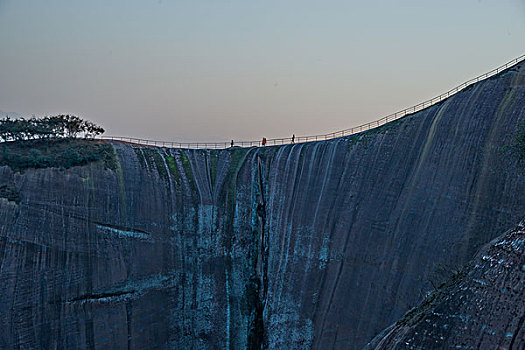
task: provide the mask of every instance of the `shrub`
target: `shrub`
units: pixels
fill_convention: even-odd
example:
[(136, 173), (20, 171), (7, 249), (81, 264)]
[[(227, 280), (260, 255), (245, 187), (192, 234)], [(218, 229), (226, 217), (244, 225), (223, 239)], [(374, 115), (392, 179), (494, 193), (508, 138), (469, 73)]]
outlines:
[(108, 143), (99, 141), (91, 140), (60, 138), (62, 139), (43, 139), (7, 142), (0, 143), (0, 166), (6, 165), (10, 167), (15, 171), (22, 171), (29, 168), (46, 168), (51, 167), (64, 168), (85, 165), (91, 162), (99, 161), (103, 161), (106, 167), (114, 170), (116, 162), (112, 146)]

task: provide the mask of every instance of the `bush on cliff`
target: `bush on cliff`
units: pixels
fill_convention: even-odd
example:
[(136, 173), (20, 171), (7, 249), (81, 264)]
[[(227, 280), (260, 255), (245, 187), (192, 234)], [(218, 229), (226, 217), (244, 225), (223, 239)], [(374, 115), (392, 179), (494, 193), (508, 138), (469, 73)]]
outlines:
[(115, 165), (115, 161), (113, 149), (109, 143), (102, 141), (63, 138), (61, 139), (46, 139), (6, 142), (0, 143), (0, 166), (8, 166), (15, 171), (22, 171), (29, 168), (46, 168), (50, 167), (63, 168), (70, 168), (76, 166), (81, 166), (96, 161), (103, 161), (106, 167), (114, 169)]

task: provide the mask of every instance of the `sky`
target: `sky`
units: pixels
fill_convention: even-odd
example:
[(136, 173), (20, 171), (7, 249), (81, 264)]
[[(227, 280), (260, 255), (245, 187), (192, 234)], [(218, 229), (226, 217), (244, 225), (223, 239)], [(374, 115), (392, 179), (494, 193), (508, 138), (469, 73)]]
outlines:
[(170, 141), (208, 141), (241, 140), (323, 134), (368, 122), (431, 98), (525, 53), (525, 0), (413, 0), (385, 1), (223, 0), (0, 0), (0, 110), (26, 115), (74, 114), (102, 125), (107, 135), (137, 137)]

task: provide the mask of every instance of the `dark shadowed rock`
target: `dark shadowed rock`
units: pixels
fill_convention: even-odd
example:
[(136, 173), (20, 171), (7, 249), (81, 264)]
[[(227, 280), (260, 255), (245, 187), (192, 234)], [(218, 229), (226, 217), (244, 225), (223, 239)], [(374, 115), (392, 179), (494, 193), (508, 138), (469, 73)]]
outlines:
[(433, 286), (448, 278), (451, 271), (472, 259), (478, 249), (515, 223), (525, 211), (525, 177), (523, 168), (505, 147), (512, 144), (518, 122), (525, 120), (525, 66), (521, 64), (467, 89), (431, 108), (362, 134), (321, 142), (251, 149), (185, 150), (143, 147), (113, 142), (118, 161), (114, 170), (99, 162), (66, 170), (53, 168), (16, 172), (5, 166), (0, 169), (0, 186), (7, 188), (0, 202), (0, 348), (107, 348), (238, 349), (263, 347), (273, 349), (359, 349), (421, 300)]
[(511, 349), (523, 349), (525, 345), (525, 221), (521, 221), (515, 229), (501, 236), (482, 249), (470, 266), (456, 275), (437, 290), (431, 293), (421, 305), (411, 310), (398, 322), (368, 344), (367, 349)]

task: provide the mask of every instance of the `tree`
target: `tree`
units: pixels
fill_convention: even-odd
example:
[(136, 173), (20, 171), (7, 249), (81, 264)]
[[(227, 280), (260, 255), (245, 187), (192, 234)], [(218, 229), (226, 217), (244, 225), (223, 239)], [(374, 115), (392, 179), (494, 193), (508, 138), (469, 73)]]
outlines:
[(102, 134), (106, 131), (101, 127), (89, 121), (84, 121), (82, 127), (84, 132), (85, 138), (92, 138)]
[(74, 115), (58, 115), (56, 116), (49, 116), (41, 118), (34, 118), (26, 119), (22, 118), (16, 119), (10, 119), (7, 115), (4, 119), (0, 119), (0, 140), (5, 141), (14, 141), (39, 139), (60, 138), (75, 138), (81, 134), (86, 138), (91, 138), (104, 133), (104, 129), (92, 122), (84, 120)]

